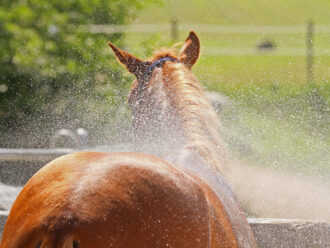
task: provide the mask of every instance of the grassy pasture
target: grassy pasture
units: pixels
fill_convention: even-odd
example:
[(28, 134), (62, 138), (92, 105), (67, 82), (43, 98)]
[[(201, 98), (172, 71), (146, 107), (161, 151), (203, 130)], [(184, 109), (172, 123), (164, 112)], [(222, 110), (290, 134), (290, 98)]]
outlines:
[[(195, 24), (211, 24), (234, 25), (291, 25), (302, 24), (311, 19), (318, 23), (325, 24), (329, 24), (329, 14), (330, 4), (328, 0), (288, 0), (284, 1), (278, 0), (271, 1), (265, 0), (224, 0), (220, 1), (216, 0), (167, 0), (163, 1), (159, 0), (150, 5), (142, 11), (137, 19), (139, 23), (165, 23), (174, 16), (184, 23)], [(162, 5), (158, 4), (162, 1)]]
[[(224, 123), (224, 135), (234, 154), (249, 163), (283, 169), (330, 178), (330, 37), (330, 33), (318, 32), (319, 26), (314, 36), (314, 79), (312, 83), (307, 83), (306, 64), (306, 33), (300, 32), (231, 33), (221, 33), (198, 32), (201, 42), (201, 57), (194, 67), (193, 72), (208, 90), (217, 91), (229, 97), (233, 104), (224, 107), (220, 114)], [(296, 1), (236, 0), (215, 1), (188, 0), (174, 1), (164, 1), (162, 5), (152, 4), (140, 13), (136, 23), (143, 24), (157, 23), (169, 25), (171, 18), (175, 16), (183, 24), (254, 25), (280, 25), (285, 29), (290, 25), (305, 25), (309, 19), (317, 25), (329, 25), (330, 2), (326, 0), (311, 1), (307, 0)], [(141, 58), (147, 58), (155, 48), (172, 45), (169, 32), (148, 34), (134, 33), (128, 34), (125, 41), (126, 48)], [(268, 39), (274, 42), (276, 48), (270, 52), (257, 52), (256, 45), (260, 42)], [(179, 42), (184, 40), (188, 32), (179, 30)]]
[[(214, 82), (220, 81), (234, 83), (264, 82), (293, 83), (303, 84), (306, 83), (306, 40), (304, 34), (295, 34), (269, 35), (265, 37), (261, 34), (218, 34), (200, 33), (199, 36), (201, 40), (201, 56), (198, 62), (194, 68), (194, 71), (198, 76)], [(150, 55), (154, 48), (171, 45), (169, 41), (169, 34), (164, 33), (148, 34), (139, 34), (135, 33), (128, 35), (126, 42), (129, 49), (139, 56), (145, 58)], [(314, 79), (315, 82), (323, 82), (330, 81), (330, 45), (326, 42), (330, 40), (330, 33), (328, 34), (315, 34)], [(266, 39), (270, 39), (277, 45), (273, 52), (257, 52), (256, 44)], [(183, 41), (187, 35), (187, 32), (180, 32), (179, 40)]]

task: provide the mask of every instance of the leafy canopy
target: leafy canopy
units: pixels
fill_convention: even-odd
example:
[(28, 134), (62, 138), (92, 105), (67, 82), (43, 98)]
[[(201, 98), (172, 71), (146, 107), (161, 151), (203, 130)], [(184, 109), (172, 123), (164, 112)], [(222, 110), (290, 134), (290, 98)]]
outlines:
[[(143, 7), (146, 1), (134, 0), (67, 0), (63, 1), (51, 0), (2, 0), (0, 4), (0, 90), (0, 120), (0, 146), (10, 146), (10, 142), (16, 146), (24, 146), (24, 138), (15, 145), (15, 140), (9, 141), (9, 136), (13, 137), (20, 132), (23, 136), (36, 130), (41, 139), (32, 141), (32, 146), (46, 146), (48, 142), (45, 136), (40, 135), (42, 132), (49, 133), (60, 127), (75, 128), (80, 125), (97, 133), (103, 128), (105, 123), (113, 122), (115, 113), (119, 105), (123, 100), (120, 93), (125, 87), (125, 78), (121, 75), (106, 43), (109, 39), (119, 45), (122, 35), (91, 34), (84, 31), (81, 25), (100, 24), (123, 24), (131, 21), (137, 11)], [(27, 140), (27, 145), (31, 145), (31, 140)]]

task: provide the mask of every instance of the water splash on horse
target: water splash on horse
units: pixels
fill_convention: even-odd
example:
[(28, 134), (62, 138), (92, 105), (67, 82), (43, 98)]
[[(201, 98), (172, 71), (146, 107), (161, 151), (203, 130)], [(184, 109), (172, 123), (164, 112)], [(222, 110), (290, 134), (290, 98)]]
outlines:
[(129, 102), (132, 112), (136, 146), (139, 147), (140, 153), (107, 153), (85, 152), (67, 155), (52, 161), (31, 178), (15, 201), (4, 230), (1, 248), (14, 247), (167, 247), (257, 247), (252, 232), (234, 194), (225, 178), (226, 168), (225, 163), (226, 157), (225, 146), (219, 133), (219, 124), (217, 115), (206, 98), (202, 87), (191, 71), (199, 56), (200, 47), (199, 40), (195, 33), (191, 32), (178, 56), (171, 50), (167, 49), (158, 52), (149, 60), (141, 60), (109, 43), (120, 63), (136, 76), (129, 97)]

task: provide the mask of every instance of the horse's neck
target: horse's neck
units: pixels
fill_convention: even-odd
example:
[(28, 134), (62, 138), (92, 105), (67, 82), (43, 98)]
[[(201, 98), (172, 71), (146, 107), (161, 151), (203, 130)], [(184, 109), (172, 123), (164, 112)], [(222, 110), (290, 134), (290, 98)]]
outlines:
[[(189, 72), (191, 71), (183, 70), (181, 75), (182, 81), (179, 83), (175, 83), (174, 90), (175, 88), (175, 93), (170, 96), (176, 98), (170, 102), (174, 102), (176, 106), (172, 107), (178, 111), (176, 113), (180, 123), (179, 127), (183, 137), (184, 137), (183, 145), (179, 150), (189, 151), (193, 151), (195, 155), (200, 157), (200, 159), (204, 163), (196, 163), (197, 166), (204, 166), (205, 162), (209, 166), (224, 172), (224, 167), (223, 169), (226, 153), (224, 143), (220, 136), (219, 131), (220, 126), (218, 116), (210, 103), (206, 97), (202, 87), (195, 77)], [(171, 75), (171, 82), (177, 82), (180, 80)]]
[[(147, 89), (146, 95), (137, 117), (139, 124), (137, 125), (138, 139), (138, 148), (142, 151), (150, 153), (165, 158), (172, 157), (171, 161), (177, 160), (182, 150), (193, 151), (204, 161), (212, 167), (222, 169), (223, 164), (221, 151), (223, 150), (222, 141), (218, 132), (218, 120), (216, 114), (208, 100), (207, 100), (202, 87), (189, 70), (178, 64), (173, 64), (172, 67), (167, 67), (163, 73), (156, 73), (154, 80)], [(202, 163), (196, 163), (200, 166)]]
[(175, 109), (171, 104), (163, 84), (155, 84), (148, 88), (148, 98), (143, 103), (137, 117), (138, 122), (136, 128), (136, 134), (135, 141), (137, 150), (149, 153), (168, 159), (168, 156), (175, 153), (183, 147), (184, 143), (184, 139), (182, 125)]

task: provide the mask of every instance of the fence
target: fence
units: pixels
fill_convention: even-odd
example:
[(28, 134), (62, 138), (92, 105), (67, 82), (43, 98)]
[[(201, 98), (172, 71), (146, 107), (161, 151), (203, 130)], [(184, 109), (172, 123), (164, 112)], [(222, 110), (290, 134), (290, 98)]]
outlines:
[[(196, 25), (180, 24), (175, 20), (168, 24), (142, 24), (120, 25), (88, 25), (80, 27), (85, 31), (96, 34), (99, 33), (105, 33), (109, 34), (118, 33), (148, 33), (167, 32), (171, 34), (172, 38), (176, 38), (175, 35), (178, 31), (188, 31), (193, 30), (199, 33), (226, 34), (261, 34), (259, 33), (268, 34), (302, 34), (306, 33), (306, 25), (292, 25), (288, 26), (278, 25), (220, 25), (200, 24)], [(316, 33), (330, 33), (330, 25), (313, 25)]]
[(305, 25), (277, 26), (279, 25), (241, 25), (237, 26), (233, 25), (220, 25), (200, 24), (196, 25), (180, 24), (174, 17), (169, 24), (146, 24), (124, 25), (90, 25), (81, 27), (83, 30), (94, 34), (103, 33), (109, 34), (118, 33), (151, 33), (168, 32), (170, 35), (172, 40), (177, 40), (179, 31), (188, 31), (193, 30), (199, 33), (222, 34), (293, 34), (305, 34), (306, 44), (306, 48), (281, 48), (263, 53), (256, 53), (256, 49), (252, 48), (226, 48), (212, 47), (204, 48), (203, 54), (217, 56), (219, 55), (234, 56), (253, 56), (257, 55), (268, 56), (306, 56), (306, 73), (308, 82), (313, 82), (313, 66), (314, 56), (330, 56), (330, 48), (314, 49), (314, 34), (330, 34), (330, 25), (315, 25), (310, 21)]

